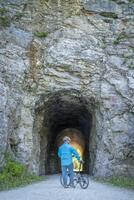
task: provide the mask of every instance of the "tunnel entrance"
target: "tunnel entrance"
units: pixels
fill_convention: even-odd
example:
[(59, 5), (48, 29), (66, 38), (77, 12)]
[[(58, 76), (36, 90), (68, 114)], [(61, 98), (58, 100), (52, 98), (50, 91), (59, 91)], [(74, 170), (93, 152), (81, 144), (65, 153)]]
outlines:
[[(39, 174), (53, 174), (61, 172), (60, 161), (57, 154), (59, 146), (63, 143), (62, 140), (65, 135), (69, 136), (71, 139), (71, 145), (75, 147), (79, 153), (81, 157), (85, 162), (81, 170), (87, 173), (91, 172), (94, 160), (94, 151), (92, 147), (93, 139), (95, 137), (92, 137), (94, 130), (94, 115), (93, 117), (91, 107), (93, 110), (93, 105), (85, 100), (79, 93), (61, 92), (57, 92), (49, 97), (45, 100), (41, 107), (36, 110), (38, 117), (36, 121), (36, 125), (38, 126), (39, 138), (38, 136), (40, 149), (39, 164), (40, 164), (39, 169)], [(74, 157), (73, 161), (74, 163), (74, 167), (77, 172), (78, 169), (78, 163)]]

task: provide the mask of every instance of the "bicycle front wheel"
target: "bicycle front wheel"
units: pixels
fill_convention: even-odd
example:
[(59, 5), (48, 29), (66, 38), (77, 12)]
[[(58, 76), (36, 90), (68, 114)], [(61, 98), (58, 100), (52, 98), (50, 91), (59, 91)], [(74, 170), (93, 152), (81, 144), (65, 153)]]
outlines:
[(74, 177), (73, 184), (75, 188), (78, 183), (78, 179), (76, 178), (75, 178)]
[(81, 188), (86, 189), (88, 187), (89, 183), (89, 177), (85, 175), (82, 175), (80, 180), (80, 184)]

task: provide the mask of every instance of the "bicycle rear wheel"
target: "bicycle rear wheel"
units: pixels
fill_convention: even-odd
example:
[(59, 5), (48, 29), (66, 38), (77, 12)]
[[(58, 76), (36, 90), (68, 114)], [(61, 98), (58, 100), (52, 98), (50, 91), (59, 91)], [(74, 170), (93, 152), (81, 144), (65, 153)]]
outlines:
[(89, 177), (85, 175), (81, 175), (80, 182), (80, 184), (81, 188), (86, 189), (88, 187), (89, 183)]
[[(62, 186), (66, 186), (64, 184), (63, 177), (64, 176), (60, 175), (60, 182)], [(71, 185), (70, 184), (70, 178), (68, 174), (67, 176), (67, 186)]]

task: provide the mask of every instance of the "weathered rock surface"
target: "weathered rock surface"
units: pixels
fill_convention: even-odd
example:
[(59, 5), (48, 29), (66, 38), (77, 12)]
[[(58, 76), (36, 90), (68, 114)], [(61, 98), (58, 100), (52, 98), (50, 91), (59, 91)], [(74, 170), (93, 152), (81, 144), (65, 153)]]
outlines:
[[(58, 1), (35, 1), (3, 0), (0, 4), (0, 107), (0, 164), (2, 167), (5, 161), (4, 157), (4, 153), (8, 150), (13, 153), (16, 158), (27, 165), (29, 169), (37, 173), (39, 172), (39, 164), (37, 163), (40, 153), (40, 140), (39, 136), (35, 137), (36, 132), (34, 128), (36, 118), (36, 114), (35, 110), (37, 101), (42, 110), (42, 95), (44, 95), (47, 101), (49, 94), (62, 90), (76, 90), (87, 99), (91, 97), (95, 99), (95, 109), (92, 114), (95, 116), (95, 132), (93, 137), (96, 145), (91, 144), (92, 148), (91, 151), (95, 152), (95, 158), (92, 173), (96, 176), (107, 176), (118, 175), (131, 177), (134, 176), (134, 151), (134, 67), (133, 57), (134, 43), (134, 31), (133, 16), (134, 4), (130, 1), (109, 1), (111, 0), (96, 1), (88, 0), (79, 2), (78, 0)], [(43, 122), (43, 113), (39, 118), (40, 123), (36, 128), (39, 133)], [(35, 32), (47, 32), (47, 37), (38, 37)]]

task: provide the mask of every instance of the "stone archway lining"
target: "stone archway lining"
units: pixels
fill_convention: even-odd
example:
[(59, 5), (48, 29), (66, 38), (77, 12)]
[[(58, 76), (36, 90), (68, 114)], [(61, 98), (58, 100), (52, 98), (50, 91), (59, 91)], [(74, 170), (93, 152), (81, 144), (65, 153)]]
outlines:
[[(49, 169), (50, 161), (50, 152), (53, 147), (55, 143), (56, 138), (59, 133), (66, 128), (75, 128), (83, 132), (87, 141), (85, 150), (84, 154), (87, 161), (86, 167), (86, 171), (91, 174), (93, 173), (94, 162), (96, 153), (95, 154), (96, 148), (95, 123), (93, 99), (88, 101), (77, 91), (61, 91), (54, 93), (49, 96), (42, 98), (42, 104), (40, 99), (40, 105), (37, 103), (35, 114), (36, 112), (36, 119), (34, 125), (34, 131), (36, 140), (38, 144), (36, 151), (39, 153), (34, 154), (36, 162), (38, 163), (38, 174), (50, 173)], [(91, 140), (92, 134), (94, 136)]]

